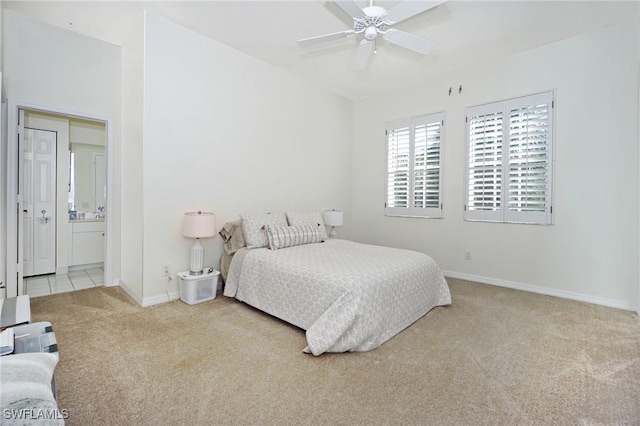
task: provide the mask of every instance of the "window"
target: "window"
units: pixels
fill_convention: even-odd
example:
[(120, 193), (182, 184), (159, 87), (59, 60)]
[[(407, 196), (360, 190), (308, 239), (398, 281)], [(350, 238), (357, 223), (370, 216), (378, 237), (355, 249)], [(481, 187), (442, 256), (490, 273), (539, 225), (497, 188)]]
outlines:
[(467, 150), (465, 220), (472, 220), (540, 224), (552, 224), (552, 200), (551, 196), (553, 164), (552, 153), (554, 92), (544, 93), (467, 108)]
[(442, 146), (444, 139), (444, 112), (430, 115), (395, 121), (387, 124), (387, 194), (385, 206), (385, 214), (391, 216), (442, 217), (442, 177), (441, 173), (442, 155)]

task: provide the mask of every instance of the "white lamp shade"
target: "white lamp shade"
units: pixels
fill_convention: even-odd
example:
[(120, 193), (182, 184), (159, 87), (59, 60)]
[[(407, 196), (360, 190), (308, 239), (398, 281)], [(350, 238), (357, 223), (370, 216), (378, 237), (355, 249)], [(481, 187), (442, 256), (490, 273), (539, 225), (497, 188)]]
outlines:
[(189, 212), (185, 214), (183, 225), (183, 236), (191, 238), (205, 238), (214, 236), (216, 233), (216, 229), (215, 214), (213, 213), (197, 211), (199, 212)]
[(343, 212), (339, 210), (328, 210), (324, 212), (323, 216), (324, 224), (327, 226), (336, 226), (338, 227), (343, 225)]

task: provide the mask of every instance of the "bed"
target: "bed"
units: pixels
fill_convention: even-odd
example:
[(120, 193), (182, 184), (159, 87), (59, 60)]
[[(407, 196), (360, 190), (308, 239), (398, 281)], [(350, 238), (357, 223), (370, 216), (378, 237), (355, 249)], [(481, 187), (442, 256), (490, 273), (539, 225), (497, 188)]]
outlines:
[[(422, 317), (434, 307), (451, 304), (451, 298), (448, 286), (441, 271), (432, 258), (416, 251), (362, 244), (347, 240), (329, 239), (322, 235), (319, 242), (286, 245), (275, 250), (268, 238), (267, 247), (258, 247), (251, 243), (234, 250), (226, 271), (224, 295), (234, 298), (305, 330), (307, 343), (304, 351), (317, 356), (325, 352), (368, 351), (381, 345)], [(243, 228), (243, 236), (250, 235)]]

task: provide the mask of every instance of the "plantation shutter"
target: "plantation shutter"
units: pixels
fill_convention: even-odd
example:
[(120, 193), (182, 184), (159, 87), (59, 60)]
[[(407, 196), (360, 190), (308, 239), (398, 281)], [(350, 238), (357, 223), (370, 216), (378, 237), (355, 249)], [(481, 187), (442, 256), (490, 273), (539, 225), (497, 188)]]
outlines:
[(442, 217), (441, 152), (441, 146), (443, 139), (443, 122), (444, 114), (440, 113), (388, 123), (387, 128), (387, 199), (385, 207), (385, 214), (390, 215), (432, 217)]
[(509, 168), (507, 180), (507, 203), (506, 220), (531, 223), (547, 223), (547, 217), (550, 212), (550, 178), (551, 164), (550, 160), (551, 134), (551, 117), (552, 97), (547, 93), (527, 98), (525, 103), (521, 100), (515, 100), (509, 103)]
[(410, 175), (411, 147), (411, 123), (409, 119), (404, 121), (391, 123), (387, 131), (387, 144), (388, 148), (387, 159), (387, 168), (388, 172), (387, 183), (387, 209), (400, 212), (409, 208)]
[(474, 107), (467, 108), (467, 154), (465, 219), (524, 223), (551, 224), (552, 155), (553, 91)]
[(468, 164), (467, 187), (467, 214), (469, 218), (481, 220), (499, 220), (502, 197), (502, 160), (503, 138), (503, 113), (492, 108), (475, 108), (468, 118)]
[(440, 205), (440, 148), (442, 128), (441, 121), (435, 121), (433, 117), (425, 117), (414, 120), (414, 136), (415, 140), (414, 147), (414, 201), (413, 206), (416, 208), (427, 208), (438, 209)]

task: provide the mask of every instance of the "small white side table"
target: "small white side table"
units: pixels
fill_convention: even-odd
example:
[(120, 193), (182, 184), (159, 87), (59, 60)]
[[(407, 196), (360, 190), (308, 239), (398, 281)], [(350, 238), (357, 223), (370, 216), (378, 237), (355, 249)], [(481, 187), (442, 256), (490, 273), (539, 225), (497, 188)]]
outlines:
[(190, 275), (189, 271), (180, 272), (177, 274), (180, 280), (180, 297), (182, 301), (190, 305), (196, 304), (212, 300), (216, 298), (218, 283), (218, 279), (220, 272), (216, 270), (212, 270), (205, 268), (205, 273), (198, 275)]

